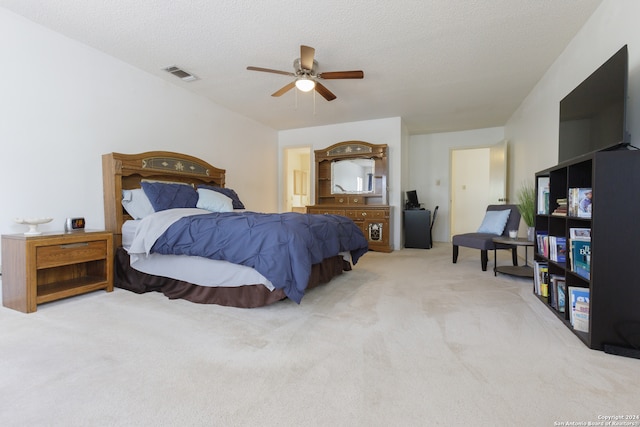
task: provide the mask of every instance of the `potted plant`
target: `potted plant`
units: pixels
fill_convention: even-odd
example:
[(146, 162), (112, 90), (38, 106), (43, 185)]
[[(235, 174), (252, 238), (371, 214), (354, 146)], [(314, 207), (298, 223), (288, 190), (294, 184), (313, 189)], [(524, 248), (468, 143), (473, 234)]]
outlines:
[(518, 207), (522, 219), (528, 227), (527, 232), (527, 237), (529, 241), (534, 241), (535, 227), (535, 214), (536, 198), (535, 189), (532, 183), (528, 182), (524, 182), (518, 191), (517, 195), (518, 203)]

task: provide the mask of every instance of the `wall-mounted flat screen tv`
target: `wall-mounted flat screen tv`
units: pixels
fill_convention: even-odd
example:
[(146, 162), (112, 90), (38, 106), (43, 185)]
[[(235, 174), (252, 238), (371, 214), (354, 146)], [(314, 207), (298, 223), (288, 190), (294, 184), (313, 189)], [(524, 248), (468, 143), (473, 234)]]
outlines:
[(585, 154), (615, 147), (629, 143), (630, 139), (626, 129), (626, 112), (628, 65), (628, 54), (626, 44), (607, 61), (564, 98), (560, 101), (559, 146), (558, 162), (562, 162)]

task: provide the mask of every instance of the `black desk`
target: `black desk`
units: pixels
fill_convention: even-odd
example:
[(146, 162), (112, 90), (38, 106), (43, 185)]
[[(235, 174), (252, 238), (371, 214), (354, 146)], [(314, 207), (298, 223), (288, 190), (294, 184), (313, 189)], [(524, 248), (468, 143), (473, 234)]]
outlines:
[(430, 210), (415, 210), (403, 210), (404, 234), (405, 240), (404, 247), (407, 248), (431, 249), (430, 222)]

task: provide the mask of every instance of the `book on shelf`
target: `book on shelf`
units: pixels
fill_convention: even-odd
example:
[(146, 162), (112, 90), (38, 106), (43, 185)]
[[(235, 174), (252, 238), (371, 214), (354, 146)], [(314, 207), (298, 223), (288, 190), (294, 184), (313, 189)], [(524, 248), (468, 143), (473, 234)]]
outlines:
[(560, 263), (566, 263), (567, 243), (567, 239), (563, 236), (548, 236), (545, 242), (548, 247), (548, 254), (547, 258), (555, 262)]
[(592, 188), (569, 188), (568, 195), (568, 214), (569, 216), (585, 218), (591, 218), (593, 202), (592, 197)]
[(556, 281), (557, 306), (557, 311), (564, 313), (566, 309), (566, 282), (564, 278), (558, 278)]
[(549, 279), (548, 268), (548, 264), (544, 262), (536, 261), (534, 263), (534, 292), (538, 295), (542, 297), (548, 297), (549, 295), (548, 287)]
[(563, 276), (556, 274), (549, 274), (550, 283), (549, 302), (552, 307), (553, 308), (560, 312), (565, 312), (566, 297), (565, 299), (566, 291), (566, 284), (565, 279)]
[(577, 217), (578, 216), (577, 211), (578, 213), (578, 201), (577, 188), (569, 188), (568, 191), (568, 215), (573, 217)]
[(569, 298), (571, 302), (570, 321), (571, 324), (576, 331), (589, 332), (589, 316), (590, 292), (589, 288), (574, 287), (568, 286)]
[(589, 307), (588, 303), (577, 302), (574, 311), (574, 322), (573, 326), (575, 330), (589, 333)]
[(567, 200), (567, 198), (560, 198), (556, 200), (557, 206), (552, 213), (552, 215), (559, 216), (566, 216), (568, 211)]
[(557, 286), (557, 281), (561, 276), (554, 274), (549, 274), (549, 303), (551, 307), (557, 310), (558, 306), (557, 303), (558, 299)]
[(587, 228), (574, 227), (569, 229), (569, 246), (570, 266), (572, 271), (585, 278), (590, 280), (590, 251), (591, 229)]
[(537, 212), (538, 214), (547, 215), (549, 214), (549, 187), (550, 177), (538, 177), (538, 185)]
[(548, 276), (548, 267), (544, 267), (546, 268), (543, 268), (543, 278), (541, 282), (540, 287), (541, 292), (540, 295), (544, 298), (548, 298), (549, 296), (549, 286), (548, 281), (549, 283)]
[(569, 229), (570, 233), (570, 240), (590, 240), (591, 238), (591, 229), (589, 228), (571, 228)]
[(534, 275), (533, 286), (533, 290), (536, 295), (540, 295), (540, 282), (541, 276), (540, 271), (540, 267), (543, 263), (539, 261), (535, 260), (533, 262)]
[(536, 241), (539, 255), (542, 255), (548, 258), (548, 232), (538, 231), (536, 233)]
[(590, 279), (590, 265), (591, 261), (590, 240), (583, 240), (575, 239), (570, 241), (571, 252), (570, 257), (571, 270), (580, 276), (588, 280)]
[(554, 261), (561, 263), (566, 263), (567, 242), (566, 238), (561, 236), (556, 236), (555, 241), (555, 257)]

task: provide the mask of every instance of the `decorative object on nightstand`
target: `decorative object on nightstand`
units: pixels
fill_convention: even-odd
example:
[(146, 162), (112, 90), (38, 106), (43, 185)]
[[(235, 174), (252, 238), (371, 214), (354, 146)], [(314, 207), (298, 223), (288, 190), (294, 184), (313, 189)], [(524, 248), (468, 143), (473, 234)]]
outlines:
[(533, 242), (535, 238), (535, 226), (536, 204), (536, 194), (534, 186), (529, 182), (524, 182), (517, 193), (518, 203), (518, 210), (520, 211), (521, 217), (527, 226), (527, 236), (528, 240)]
[(2, 235), (2, 296), (3, 306), (26, 313), (35, 312), (38, 304), (44, 303), (97, 290), (103, 289), (110, 293), (113, 289), (113, 233), (104, 231), (87, 231), (83, 233), (45, 233), (38, 235), (28, 235), (20, 234)]
[(84, 231), (86, 223), (84, 217), (77, 217), (73, 218), (67, 218), (65, 222), (65, 232), (69, 232)]
[(24, 233), (24, 235), (30, 236), (34, 235), (38, 235), (43, 234), (37, 229), (38, 225), (47, 223), (51, 222), (54, 218), (46, 217), (40, 218), (15, 218), (14, 221), (20, 224), (25, 224), (29, 226), (29, 230)]

